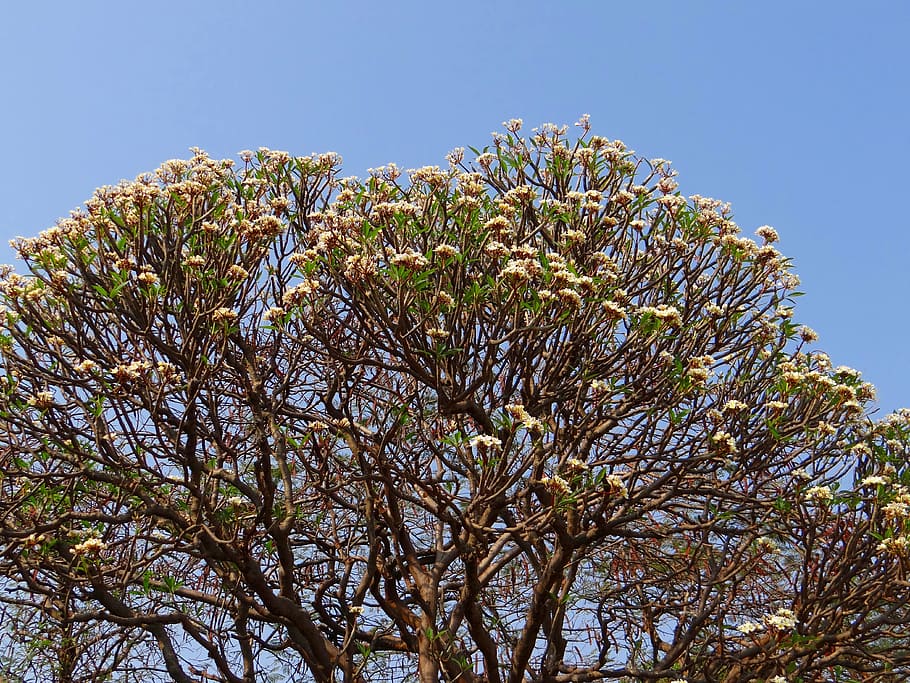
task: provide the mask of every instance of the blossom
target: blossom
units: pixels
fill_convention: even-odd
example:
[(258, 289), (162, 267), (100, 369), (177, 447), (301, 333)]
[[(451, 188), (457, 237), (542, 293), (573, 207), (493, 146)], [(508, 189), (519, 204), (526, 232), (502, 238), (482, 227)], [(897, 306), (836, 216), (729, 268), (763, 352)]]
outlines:
[(42, 534), (38, 535), (33, 533), (24, 539), (23, 544), (26, 548), (34, 547), (41, 544), (46, 540), (46, 536)]
[(723, 455), (730, 455), (738, 452), (738, 448), (735, 440), (733, 436), (727, 432), (722, 430), (719, 430), (711, 436), (711, 443), (714, 450)]
[(682, 318), (680, 312), (676, 307), (664, 304), (661, 304), (655, 307), (649, 306), (640, 307), (637, 312), (641, 315), (651, 315), (661, 321), (674, 326), (680, 326), (682, 322)]
[(459, 253), (458, 247), (448, 244), (440, 244), (433, 249), (433, 253), (438, 257), (444, 259), (452, 257)]
[(191, 255), (183, 260), (183, 264), (185, 267), (189, 267), (193, 268), (200, 267), (205, 265), (206, 261), (204, 257), (200, 255)]
[(564, 495), (569, 493), (571, 489), (567, 481), (558, 475), (554, 475), (551, 477), (542, 477), (541, 482), (549, 492), (555, 495)]
[(389, 260), (391, 264), (408, 270), (415, 271), (421, 270), (429, 265), (429, 261), (421, 254), (412, 249), (408, 249), (406, 252), (396, 253), (391, 256)]
[(103, 541), (95, 537), (91, 537), (75, 545), (72, 550), (74, 554), (78, 556), (92, 554), (97, 554), (107, 547)]
[(820, 421), (816, 424), (816, 428), (822, 435), (832, 435), (836, 433), (837, 429), (836, 427), (828, 422), (824, 421)]
[(842, 404), (842, 408), (849, 413), (862, 413), (863, 409), (860, 403), (854, 400), (848, 400)]
[(576, 308), (580, 307), (582, 302), (582, 298), (575, 290), (568, 288), (562, 288), (556, 293), (558, 298), (569, 307)]
[(436, 294), (435, 298), (435, 302), (443, 308), (450, 308), (454, 305), (455, 301), (453, 297), (447, 292), (442, 290)]
[(49, 391), (39, 391), (32, 395), (28, 400), (28, 405), (30, 405), (43, 410), (53, 406), (53, 394)]
[(763, 239), (766, 244), (771, 244), (779, 240), (779, 236), (776, 230), (772, 226), (764, 225), (756, 229), (755, 234)]
[(807, 326), (801, 326), (799, 330), (800, 337), (803, 341), (807, 343), (811, 343), (817, 341), (819, 337), (817, 333), (811, 328)]
[(832, 500), (834, 496), (833, 491), (827, 486), (813, 486), (806, 490), (804, 495), (805, 495), (806, 500), (812, 501), (813, 500), (821, 502), (828, 502)]
[(588, 470), (589, 468), (587, 464), (581, 460), (573, 457), (569, 459), (566, 463), (566, 469), (570, 472), (574, 473), (581, 472)]
[(617, 494), (624, 498), (629, 498), (628, 490), (621, 476), (616, 474), (609, 474), (604, 478), (603, 483), (607, 491), (612, 494)]
[(539, 432), (543, 431), (543, 424), (541, 420), (531, 416), (523, 406), (519, 404), (507, 404), (504, 410), (515, 420), (529, 431), (534, 432)]
[(484, 450), (498, 449), (502, 447), (502, 442), (498, 438), (488, 435), (476, 435), (469, 440), (469, 444), (479, 450)]
[(289, 262), (296, 266), (301, 267), (305, 266), (311, 259), (316, 254), (308, 254), (299, 252), (295, 252), (290, 254), (288, 258)]
[(502, 279), (508, 279), (519, 282), (528, 281), (542, 270), (538, 261), (531, 259), (510, 259), (501, 270), (499, 276)]
[(617, 303), (608, 300), (603, 302), (603, 308), (608, 318), (614, 320), (621, 320), (627, 318), (627, 313), (625, 309)]
[(256, 219), (251, 228), (246, 228), (243, 232), (244, 236), (253, 239), (264, 237), (274, 237), (283, 232), (286, 227), (282, 221), (273, 215), (265, 215)]
[(74, 366), (75, 370), (80, 373), (87, 373), (94, 369), (98, 364), (91, 360), (84, 360)]
[(624, 206), (630, 203), (635, 199), (635, 195), (633, 193), (626, 190), (621, 190), (614, 194), (610, 197), (610, 201), (619, 205)]
[(118, 382), (125, 383), (129, 381), (138, 380), (141, 376), (143, 371), (148, 367), (147, 363), (138, 361), (134, 361), (128, 364), (120, 364), (113, 369), (113, 376)]
[(494, 235), (502, 235), (509, 234), (512, 230), (511, 226), (507, 218), (503, 216), (495, 216), (487, 221), (484, 225), (484, 229)]
[(218, 307), (212, 314), (213, 321), (217, 323), (230, 323), (236, 320), (238, 316), (238, 312), (226, 307)]
[(891, 519), (901, 519), (910, 517), (910, 504), (905, 500), (895, 500), (883, 506), (882, 510), (886, 518)]
[(263, 313), (262, 317), (265, 321), (272, 322), (279, 320), (284, 316), (286, 312), (284, 308), (276, 306), (272, 306), (267, 310)]
[(796, 624), (795, 614), (791, 609), (782, 608), (772, 615), (765, 615), (763, 618), (764, 623), (770, 628), (783, 631), (793, 629)]
[(887, 485), (890, 481), (884, 477), (877, 475), (871, 475), (873, 476), (868, 476), (862, 479), (860, 483), (863, 487), (870, 486)]
[(861, 442), (853, 445), (850, 449), (851, 454), (858, 456), (863, 456), (872, 457), (872, 451), (870, 447), (865, 443)]
[(861, 376), (861, 372), (853, 368), (846, 366), (842, 365), (836, 367), (833, 371), (833, 375), (843, 375), (851, 379), (857, 379)]
[(502, 123), (503, 127), (510, 132), (514, 133), (518, 133), (522, 127), (524, 121), (520, 118), (513, 118)]
[(305, 279), (305, 280), (287, 290), (282, 297), (282, 302), (287, 305), (302, 305), (312, 294), (318, 290), (319, 286), (319, 282), (314, 279)]
[(747, 635), (758, 632), (764, 630), (765, 627), (761, 624), (754, 622), (747, 621), (740, 625), (735, 629)]
[(893, 555), (902, 556), (907, 556), (910, 552), (910, 537), (904, 536), (896, 536), (883, 539), (877, 546), (877, 550)]
[(491, 258), (498, 259), (506, 257), (510, 254), (510, 249), (504, 244), (499, 241), (493, 240), (486, 244), (483, 250), (485, 255)]
[(353, 282), (360, 282), (365, 280), (376, 273), (377, 268), (376, 263), (373, 258), (359, 254), (354, 254), (347, 257), (344, 262), (345, 276)]
[(748, 408), (747, 404), (741, 401), (733, 399), (726, 402), (723, 406), (722, 410), (725, 412), (739, 412)]
[(700, 384), (706, 381), (709, 377), (711, 373), (707, 368), (700, 367), (688, 368), (686, 375), (696, 384)]
[(241, 266), (236, 264), (231, 266), (228, 270), (228, 277), (235, 280), (242, 280), (249, 277), (249, 272)]

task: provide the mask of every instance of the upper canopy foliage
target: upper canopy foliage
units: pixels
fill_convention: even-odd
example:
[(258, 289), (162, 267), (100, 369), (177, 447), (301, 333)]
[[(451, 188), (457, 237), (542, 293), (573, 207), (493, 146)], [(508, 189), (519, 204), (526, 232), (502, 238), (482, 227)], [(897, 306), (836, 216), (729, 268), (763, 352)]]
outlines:
[(654, 681), (905, 680), (910, 673), (907, 567), (910, 493), (905, 461), (910, 415), (902, 412), (874, 425), (865, 415), (874, 391), (856, 372), (809, 348), (816, 334), (792, 321), (795, 278), (769, 227), (759, 228), (760, 244), (742, 236), (721, 201), (680, 195), (668, 162), (637, 158), (619, 142), (591, 135), (584, 119), (579, 140), (550, 125), (523, 139), (516, 120), (471, 162), (456, 150), (447, 168), (375, 168), (367, 179), (341, 178), (335, 154), (298, 158), (267, 150), (243, 154), (242, 168), (197, 152), (190, 161), (167, 161), (156, 173), (98, 191), (82, 211), (16, 246), (30, 274), (5, 273), (0, 289), (5, 304), (0, 402), (0, 601), (5, 602), (0, 670), (13, 680), (260, 681), (274, 675), (326, 681)]

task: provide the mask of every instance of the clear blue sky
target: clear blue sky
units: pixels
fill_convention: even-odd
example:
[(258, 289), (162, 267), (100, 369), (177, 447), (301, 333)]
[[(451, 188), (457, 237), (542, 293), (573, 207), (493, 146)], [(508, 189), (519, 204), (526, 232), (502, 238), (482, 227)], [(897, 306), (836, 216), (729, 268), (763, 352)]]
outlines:
[[(197, 0), (136, 2), (5, 2), (0, 20), (0, 125), (4, 162), (0, 168), (0, 237), (35, 234), (87, 199), (96, 186), (132, 177), (197, 145), (220, 157), (263, 145), (300, 154), (333, 150), (343, 154), (349, 175), (393, 160), (403, 167), (440, 163), (451, 147), (484, 145), (503, 120), (519, 116), (529, 125), (572, 122), (590, 112), (596, 134), (622, 139), (640, 154), (670, 158), (680, 173), (681, 191), (729, 200), (745, 231), (770, 223), (782, 234), (781, 250), (794, 259), (807, 295), (799, 301), (796, 319), (815, 328), (835, 363), (855, 366), (877, 385), (883, 411), (910, 405), (910, 267), (910, 222), (905, 205), (910, 181), (910, 135), (908, 131), (910, 2), (688, 1), (387, 1), (325, 2)], [(13, 260), (4, 245), (0, 261)]]

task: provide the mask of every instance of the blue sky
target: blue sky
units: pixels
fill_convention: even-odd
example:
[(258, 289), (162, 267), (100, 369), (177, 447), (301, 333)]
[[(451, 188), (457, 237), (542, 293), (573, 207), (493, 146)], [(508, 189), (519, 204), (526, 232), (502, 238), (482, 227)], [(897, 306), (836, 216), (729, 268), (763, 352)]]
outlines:
[[(0, 170), (0, 236), (33, 235), (88, 198), (95, 187), (135, 176), (197, 145), (220, 157), (260, 145), (302, 154), (332, 150), (343, 154), (349, 175), (393, 160), (403, 167), (440, 163), (453, 146), (483, 146), (504, 119), (521, 116), (529, 127), (544, 122), (569, 123), (590, 112), (595, 133), (619, 139), (643, 155), (669, 158), (680, 173), (680, 190), (729, 200), (744, 231), (769, 223), (782, 234), (781, 251), (793, 258), (807, 295), (798, 302), (796, 319), (816, 329), (835, 363), (855, 366), (878, 387), (882, 412), (910, 404), (909, 222), (904, 204), (910, 152), (907, 36), (910, 32), (910, 2), (867, 0), (863, 2), (595, 1), (324, 2), (195, 0), (138, 2), (6, 2), (0, 18), (0, 132), (5, 159)], [(14, 259), (4, 245), (0, 262)]]

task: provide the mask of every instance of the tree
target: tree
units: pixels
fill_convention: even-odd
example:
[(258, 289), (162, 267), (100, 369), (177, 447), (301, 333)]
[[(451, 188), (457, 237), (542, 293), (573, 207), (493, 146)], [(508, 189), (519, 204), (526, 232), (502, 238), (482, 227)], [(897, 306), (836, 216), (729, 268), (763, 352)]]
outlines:
[(759, 243), (742, 236), (721, 201), (680, 195), (668, 162), (637, 158), (619, 142), (592, 135), (584, 118), (579, 139), (550, 124), (523, 139), (516, 119), (470, 162), (456, 149), (447, 168), (375, 168), (367, 179), (342, 178), (335, 154), (297, 158), (267, 150), (242, 154), (242, 168), (195, 151), (191, 160), (166, 162), (156, 173), (97, 191), (84, 209), (16, 247), (30, 274), (4, 273), (1, 404), (0, 567), (4, 613), (0, 655), (9, 680), (227, 681), (547, 681), (899, 681), (910, 676), (908, 411), (872, 423), (867, 414), (874, 391), (859, 375), (811, 347), (816, 334), (792, 320), (797, 281), (771, 227), (758, 228)]

